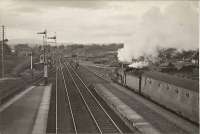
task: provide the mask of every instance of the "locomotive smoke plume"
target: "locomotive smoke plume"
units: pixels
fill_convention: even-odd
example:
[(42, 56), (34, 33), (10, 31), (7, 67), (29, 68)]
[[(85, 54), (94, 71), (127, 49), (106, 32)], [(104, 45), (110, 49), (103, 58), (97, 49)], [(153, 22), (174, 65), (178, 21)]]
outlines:
[[(199, 11), (198, 6), (198, 2), (180, 1), (182, 2), (177, 2), (172, 4), (167, 7), (162, 11), (159, 8), (155, 7), (146, 12), (136, 24), (134, 24), (136, 28), (131, 38), (124, 41), (124, 48), (118, 50), (118, 57), (119, 61), (131, 62), (132, 58), (137, 58), (140, 56), (146, 56), (146, 57), (150, 56), (154, 57), (157, 56), (157, 47), (164, 48), (168, 48), (170, 47), (180, 49), (180, 50), (185, 49), (185, 50), (198, 48), (198, 33), (199, 29), (198, 24), (199, 24), (198, 19), (198, 13)], [(129, 66), (139, 65), (137, 63)]]
[(140, 61), (136, 62), (131, 63), (133, 64), (128, 65), (129, 67), (134, 68), (143, 68), (148, 66), (148, 62), (143, 61)]

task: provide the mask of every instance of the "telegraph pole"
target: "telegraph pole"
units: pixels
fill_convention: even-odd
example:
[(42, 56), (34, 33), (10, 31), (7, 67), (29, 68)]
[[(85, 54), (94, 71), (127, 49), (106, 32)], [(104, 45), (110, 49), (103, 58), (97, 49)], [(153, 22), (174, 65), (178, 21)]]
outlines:
[(3, 24), (2, 29), (2, 78), (4, 78), (4, 32), (5, 26)]
[(31, 59), (31, 77), (33, 81), (33, 52), (31, 48), (31, 55), (30, 53)]
[(33, 63), (32, 54), (32, 50), (30, 55), (31, 57), (31, 71), (33, 68)]

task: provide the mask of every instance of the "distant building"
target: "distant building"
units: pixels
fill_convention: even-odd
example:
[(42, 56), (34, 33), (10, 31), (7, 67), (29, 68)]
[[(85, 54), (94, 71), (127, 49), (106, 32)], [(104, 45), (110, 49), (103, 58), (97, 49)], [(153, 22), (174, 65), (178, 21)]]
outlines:
[(15, 53), (15, 49), (11, 49), (11, 52), (14, 53)]
[(40, 63), (44, 63), (44, 55), (42, 53), (40, 56)]
[(199, 65), (199, 51), (196, 52), (196, 54), (195, 52), (191, 58), (191, 62), (196, 65)]
[(162, 72), (166, 72), (175, 71), (176, 69), (173, 63), (171, 62), (166, 62), (159, 65), (160, 72), (161, 71)]
[(26, 44), (19, 44), (15, 46), (15, 51), (18, 56), (27, 56), (31, 53), (32, 49), (31, 47), (30, 47)]

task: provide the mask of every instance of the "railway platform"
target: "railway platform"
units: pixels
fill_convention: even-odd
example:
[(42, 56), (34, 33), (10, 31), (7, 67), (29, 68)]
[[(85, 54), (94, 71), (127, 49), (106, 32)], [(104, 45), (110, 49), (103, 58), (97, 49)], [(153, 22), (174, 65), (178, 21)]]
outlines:
[(0, 134), (32, 134), (37, 134), (44, 133), (45, 129), (45, 125), (48, 109), (48, 102), (50, 97), (51, 85), (46, 85), (48, 86), (31, 86), (23, 91), (16, 95), (11, 99), (7, 102), (0, 106)]
[(141, 116), (135, 111), (128, 106), (128, 105), (123, 102), (116, 96), (111, 92), (104, 86), (101, 84), (96, 84), (94, 89), (99, 93), (102, 97), (115, 111), (126, 123), (129, 127), (133, 129), (137, 129), (140, 132), (144, 134), (159, 134), (161, 133), (157, 130), (148, 122)]
[[(155, 130), (159, 133), (166, 134), (172, 133), (181, 134), (198, 134), (199, 132), (198, 126), (197, 126), (173, 113), (149, 100), (120, 85), (114, 83), (103, 78), (101, 73), (93, 70), (93, 69), (83, 66), (79, 68), (79, 74), (83, 77), (88, 79), (84, 80), (89, 83), (94, 85), (96, 91), (108, 101), (105, 102), (110, 103), (110, 106), (114, 107), (115, 111), (119, 113), (119, 114), (123, 113), (122, 117), (123, 119), (123, 116), (127, 116), (126, 111), (122, 110), (120, 110), (120, 106), (119, 105), (115, 103), (115, 98), (116, 98), (124, 103), (122, 107), (122, 109), (126, 109), (126, 110), (130, 108), (132, 111), (138, 113), (139, 117), (141, 117)], [(128, 106), (129, 108), (125, 108)], [(131, 118), (127, 118), (128, 120)], [(143, 125), (145, 126), (144, 122)]]
[(198, 133), (198, 128), (190, 123), (148, 100), (121, 86), (103, 78), (98, 76), (99, 74), (82, 66), (77, 69), (67, 62), (60, 61), (55, 68), (55, 72), (50, 75), (53, 77), (49, 77), (49, 81), (50, 85), (45, 86), (40, 84), (34, 85), (22, 91), (7, 102), (0, 106), (0, 134), (24, 134), (28, 133), (33, 134), (52, 134), (75, 133), (117, 133), (121, 134), (123, 133), (127, 134), (131, 133), (136, 134), (140, 133), (147, 134), (167, 134), (171, 133), (182, 134)]

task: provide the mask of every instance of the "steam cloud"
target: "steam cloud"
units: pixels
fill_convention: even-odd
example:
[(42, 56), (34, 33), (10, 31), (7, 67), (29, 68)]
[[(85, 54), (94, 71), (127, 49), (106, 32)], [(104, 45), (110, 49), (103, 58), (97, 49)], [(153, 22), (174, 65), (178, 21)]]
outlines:
[(148, 66), (148, 62), (142, 61), (138, 61), (140, 62), (135, 62), (127, 66), (134, 68), (140, 68), (147, 67)]
[(118, 60), (123, 61), (131, 62), (132, 58), (137, 58), (143, 55), (149, 56), (147, 55), (155, 56), (157, 55), (156, 51), (158, 47), (165, 48), (173, 47), (173, 48), (189, 50), (187, 49), (194, 49), (198, 48), (198, 33), (199, 29), (198, 24), (199, 26), (198, 19), (198, 2), (181, 2), (183, 1), (174, 3), (169, 6), (163, 11), (156, 7), (152, 8), (144, 14), (139, 23), (136, 23), (137, 27), (130, 40), (126, 40), (124, 43), (124, 47), (118, 51)]

